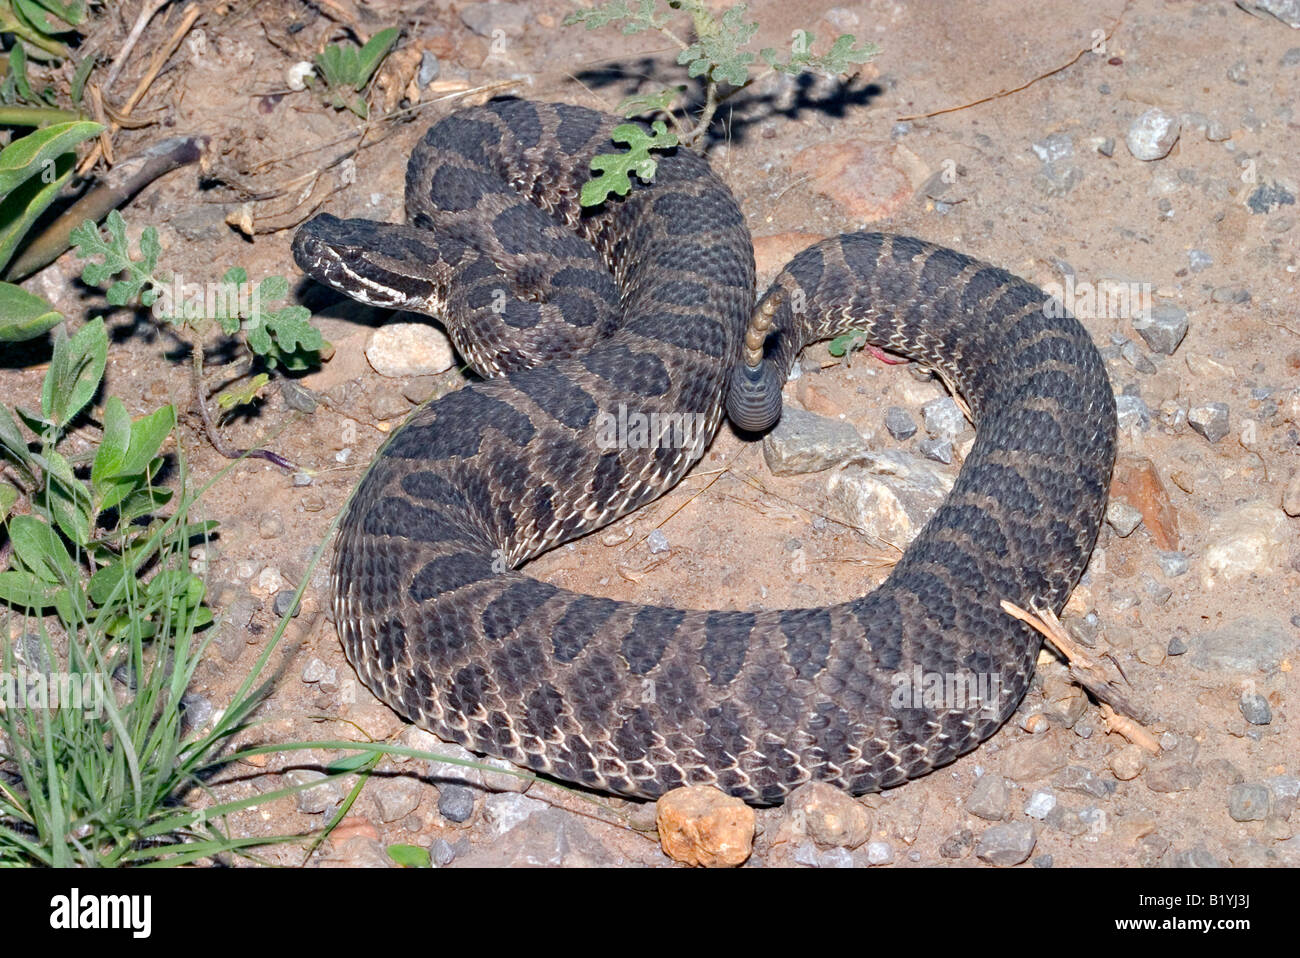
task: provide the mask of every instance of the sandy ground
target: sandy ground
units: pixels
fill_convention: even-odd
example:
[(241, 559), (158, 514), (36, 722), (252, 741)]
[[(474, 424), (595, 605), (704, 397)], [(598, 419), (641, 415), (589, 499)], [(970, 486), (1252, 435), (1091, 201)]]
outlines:
[[(1076, 308), (1105, 355), (1116, 393), (1129, 396), (1119, 452), (1131, 477), (1115, 494), (1145, 517), (1126, 537), (1109, 524), (1066, 620), (1104, 652), (1152, 714), (1163, 753), (1129, 769), (1094, 702), (1078, 701), (1049, 655), (1019, 713), (982, 748), (929, 777), (862, 801), (871, 811), (871, 842), (848, 854), (801, 839), (782, 809), (763, 810), (753, 864), (984, 865), (973, 847), (994, 824), (1028, 825), (1036, 839), (1029, 861), (1039, 866), (1300, 863), (1292, 816), (1300, 750), (1289, 711), (1299, 639), (1300, 521), (1282, 512), (1283, 493), (1300, 464), (1300, 322), (1296, 302), (1300, 31), (1224, 2), (942, 3), (785, 4), (761, 0), (751, 5), (766, 45), (783, 45), (797, 26), (877, 41), (882, 54), (848, 87), (762, 85), (734, 100), (709, 156), (740, 200), (758, 247), (761, 284), (811, 239), (865, 226), (924, 237), (1061, 288), (1138, 287), (1158, 306), (1185, 311), (1190, 328), (1172, 356), (1152, 350), (1128, 316)], [(200, 21), (140, 108), (160, 125), (118, 134), (122, 155), (169, 134), (199, 132), (212, 138), (210, 165), (169, 174), (124, 211), (130, 224), (160, 226), (166, 266), (196, 281), (216, 279), (231, 265), (296, 279), (288, 228), (313, 210), (398, 221), (405, 157), (425, 127), (463, 99), (421, 106), (404, 125), (375, 125), (354, 157), (358, 118), (324, 107), (313, 92), (286, 93), (284, 70), (339, 36), (337, 24), (303, 3), (230, 3)], [(728, 609), (830, 604), (865, 592), (885, 576), (893, 553), (844, 520), (822, 474), (774, 477), (760, 450), (724, 428), (706, 457), (678, 488), (638, 514), (537, 560), (531, 572), (556, 585), (618, 599)], [(462, 381), (455, 369), (431, 383), (380, 378), (361, 355), (368, 335), (389, 319), (303, 281), (295, 289), (336, 351), (325, 368), (298, 380), (325, 399), (311, 415), (293, 410), (276, 388), (253, 413), (223, 427), (233, 445), (267, 445), (299, 464), (310, 485), (264, 462), (242, 462), (202, 503), (222, 532), (205, 562), (222, 625), (193, 690), (221, 708), (275, 627), (271, 593), (306, 574), (309, 559), (378, 446), (415, 399)], [(447, 94), (519, 76), (508, 92), (610, 108), (646, 74), (672, 77), (669, 52), (654, 40), (559, 26), (568, 5), (552, 0), (483, 12), (455, 2), (377, 3), (355, 5), (364, 28), (407, 27), (388, 88), (400, 95), (423, 49), (438, 55)], [(479, 798), (468, 822), (449, 821), (419, 763), (386, 766), (313, 860), (378, 865), (391, 842), (453, 849), (459, 862), (514, 863), (519, 849), (573, 827), (571, 862), (669, 864), (643, 834), (596, 821), (582, 801), (530, 833), (503, 831), (525, 805), (515, 797)], [(398, 736), (404, 723), (359, 687), (327, 618), (324, 563), (316, 568), (258, 739)], [(920, 425), (920, 404), (945, 395), (939, 385), (863, 357), (846, 367), (812, 348), (787, 401), (852, 424), (877, 448), (915, 451), (926, 430), (900, 443), (883, 426), (888, 406), (905, 406)], [(136, 416), (167, 400), (188, 407), (187, 378), (177, 342), (123, 311), (107, 313), (114, 337), (107, 383)], [(271, 802), (230, 819), (235, 833), (293, 833), (321, 827), (339, 795)], [(78, 265), (68, 256), (32, 282), (78, 325), (104, 305), (75, 282)], [(1181, 136), (1162, 160), (1137, 160), (1124, 140), (1134, 120), (1153, 107), (1181, 119)], [(0, 400), (29, 403), (43, 376), (39, 345), (0, 370)], [(262, 767), (242, 767), (224, 796), (271, 790), (304, 755), (279, 754)], [(179, 437), (199, 480), (224, 466), (189, 417)], [(1187, 422), (1207, 402), (1228, 405), (1228, 431), (1213, 442)], [(1248, 722), (1240, 700), (1253, 691), (1268, 703), (1268, 724)], [(1044, 76), (1020, 92), (927, 118), (900, 118), (967, 104)], [(242, 208), (264, 232), (248, 239), (225, 222)], [(124, 30), (110, 18), (90, 40), (112, 51)], [(300, 862), (303, 851), (292, 844), (265, 853), (270, 861)], [(129, 90), (144, 69), (129, 63), (118, 86)], [(145, 33), (145, 48), (172, 29), (159, 20)], [(658, 529), (669, 548), (652, 553), (647, 537)]]

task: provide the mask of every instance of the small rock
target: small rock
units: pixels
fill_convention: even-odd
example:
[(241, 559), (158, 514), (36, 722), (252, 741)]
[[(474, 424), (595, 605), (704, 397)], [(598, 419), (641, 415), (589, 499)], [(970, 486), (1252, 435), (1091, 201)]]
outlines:
[(665, 853), (673, 860), (693, 865), (714, 866), (734, 866), (742, 864), (751, 854), (756, 821), (754, 812), (742, 800), (727, 795), (712, 786), (699, 785), (674, 789), (658, 799), (656, 810), (656, 819), (661, 845)]
[(527, 4), (485, 2), (469, 3), (460, 9), (460, 19), (473, 33), (486, 38), (492, 38), (494, 31), (501, 30), (508, 35), (515, 36), (521, 35), (527, 22), (528, 15)]
[(1245, 616), (1218, 629), (1198, 635), (1190, 641), (1192, 664), (1200, 669), (1246, 673), (1271, 671), (1277, 669), (1283, 660), (1293, 652), (1293, 641), (1283, 621), (1254, 616)]
[(874, 542), (906, 546), (937, 509), (952, 488), (953, 479), (917, 456), (898, 450), (886, 450), (879, 452), (864, 452), (843, 469), (832, 474), (827, 483), (827, 493), (845, 519)]
[(966, 810), (972, 814), (989, 821), (1004, 821), (1008, 816), (1009, 792), (1001, 775), (995, 773), (987, 772), (976, 781), (971, 794), (965, 803)]
[(669, 551), (670, 547), (668, 539), (661, 529), (654, 529), (648, 534), (647, 541), (648, 548), (651, 554), (661, 554)]
[(1272, 721), (1271, 707), (1267, 699), (1256, 691), (1250, 690), (1243, 692), (1239, 699), (1239, 709), (1246, 721), (1255, 726), (1269, 725)]
[(1165, 793), (1191, 790), (1201, 783), (1202, 773), (1189, 762), (1175, 761), (1151, 768), (1144, 777), (1144, 782), (1151, 791)]
[(1116, 462), (1112, 479), (1111, 490), (1112, 501), (1118, 500), (1136, 508), (1141, 514), (1143, 523), (1157, 548), (1164, 550), (1177, 550), (1180, 544), (1177, 514), (1152, 459), (1122, 456)]
[(421, 90), (426, 89), (432, 82), (438, 78), (441, 72), (440, 63), (435, 53), (430, 50), (424, 50), (421, 55), (421, 59), (417, 74), (417, 84)]
[(890, 406), (887, 411), (885, 419), (885, 427), (896, 440), (904, 441), (912, 437), (917, 431), (917, 426), (907, 410), (898, 406)]
[(461, 823), (466, 821), (473, 815), (477, 793), (474, 789), (458, 784), (447, 783), (439, 786), (438, 810), (443, 817), (452, 822)]
[(302, 786), (319, 781), (320, 785), (305, 788), (295, 794), (295, 802), (300, 811), (307, 814), (321, 814), (333, 810), (344, 798), (343, 785), (337, 780), (324, 781), (328, 778), (324, 772), (311, 769), (291, 769), (283, 775), (287, 786)]
[(1202, 868), (1221, 869), (1223, 865), (1208, 850), (1202, 842), (1191, 849), (1174, 853), (1170, 858), (1170, 866), (1176, 868)]
[(942, 440), (931, 439), (927, 438), (919, 441), (917, 447), (921, 454), (929, 459), (949, 465), (953, 460), (953, 445), (951, 441), (946, 439)]
[(292, 478), (292, 485), (295, 487), (300, 487), (311, 486), (313, 479), (310, 474), (303, 472), (295, 472)]
[(1211, 302), (1225, 304), (1244, 304), (1251, 301), (1251, 293), (1246, 286), (1238, 284), (1216, 287), (1211, 292)]
[(1228, 433), (1230, 428), (1229, 405), (1218, 401), (1192, 407), (1188, 413), (1188, 424), (1211, 443), (1216, 443)]
[(977, 857), (990, 864), (1001, 867), (1014, 866), (1027, 860), (1035, 847), (1036, 837), (1032, 826), (1023, 822), (1012, 823), (992, 826), (983, 832), (976, 850)]
[(866, 849), (866, 858), (869, 865), (878, 866), (892, 863), (894, 859), (894, 848), (889, 842), (881, 841), (874, 841), (867, 844)]
[(319, 684), (323, 686), (330, 686), (337, 687), (337, 669), (326, 665), (320, 658), (312, 658), (305, 666), (301, 675), (302, 681), (307, 684)]
[(1244, 578), (1252, 574), (1264, 574), (1283, 563), (1289, 538), (1286, 515), (1270, 502), (1259, 500), (1243, 505), (1214, 517), (1206, 537), (1208, 544), (1204, 553), (1204, 585), (1209, 586), (1215, 576), (1230, 581)]
[(376, 779), (372, 778), (369, 791), (380, 821), (386, 823), (399, 821), (416, 810), (420, 802), (423, 786), (419, 781), (405, 776)]
[(1175, 635), (1169, 641), (1167, 645), (1167, 655), (1172, 656), (1178, 656), (1187, 653), (1187, 645), (1181, 636)]
[(1145, 401), (1140, 396), (1120, 395), (1116, 397), (1116, 412), (1118, 429), (1123, 430), (1136, 428), (1142, 431), (1148, 430), (1151, 425), (1151, 412)]
[(1125, 538), (1134, 532), (1142, 522), (1142, 512), (1124, 502), (1112, 499), (1107, 505), (1105, 517), (1107, 522), (1121, 538)]
[(425, 763), (426, 777), (441, 788), (444, 783), (449, 783), (477, 788), (483, 788), (483, 772), (478, 768), (458, 763), (467, 762), (481, 764), (483, 760), (458, 744), (439, 742), (436, 746), (430, 749), (439, 755), (455, 761), (441, 761), (430, 759)]
[(358, 835), (340, 843), (321, 863), (321, 867), (338, 868), (385, 868), (394, 867), (394, 863), (389, 856), (383, 843), (371, 837)]
[(250, 591), (255, 595), (262, 597), (270, 596), (284, 588), (285, 583), (279, 569), (273, 566), (267, 566), (258, 575), (256, 582), (250, 587)]
[(1179, 137), (1181, 127), (1179, 119), (1157, 108), (1153, 108), (1146, 111), (1133, 121), (1126, 134), (1126, 143), (1131, 154), (1139, 160), (1152, 161), (1166, 157)]
[(939, 849), (939, 856), (950, 859), (958, 859), (966, 857), (974, 846), (975, 841), (973, 832), (969, 829), (962, 830), (945, 838)]
[(263, 514), (259, 522), (259, 536), (265, 540), (275, 539), (283, 535), (285, 528), (284, 522), (279, 513), (274, 511)]
[(1122, 781), (1129, 781), (1137, 777), (1145, 769), (1147, 760), (1147, 752), (1140, 745), (1130, 744), (1112, 754), (1109, 761), (1110, 767), (1116, 778)]
[(1038, 820), (1044, 820), (1057, 805), (1057, 797), (1049, 790), (1038, 789), (1033, 792), (1024, 807), (1024, 812), (1028, 817)]
[(954, 439), (965, 430), (967, 423), (963, 413), (951, 397), (944, 397), (925, 403), (922, 408), (922, 414), (927, 432), (939, 439)]
[(500, 836), (514, 828), (530, 816), (549, 807), (546, 803), (515, 793), (490, 794), (484, 801), (483, 818), (491, 827), (494, 835)]
[(288, 408), (310, 414), (314, 413), (318, 403), (316, 395), (314, 391), (292, 380), (282, 378), (277, 380), (281, 393)]
[(182, 728), (187, 732), (203, 728), (213, 716), (215, 709), (211, 701), (204, 696), (194, 693), (186, 693), (182, 695), (180, 702), (180, 709), (182, 716)]
[(1003, 769), (1005, 776), (1018, 783), (1028, 783), (1041, 780), (1064, 766), (1066, 750), (1056, 739), (1053, 733), (1024, 740), (1011, 746), (1006, 750), (1007, 756)]
[(296, 590), (292, 589), (286, 589), (276, 593), (273, 602), (273, 612), (276, 616), (281, 618), (290, 613), (292, 617), (297, 617), (300, 610), (299, 604), (295, 602)]
[(1035, 868), (1052, 868), (1054, 864), (1054, 859), (1052, 855), (1048, 854), (1035, 856), (1031, 862), (1031, 866)]
[(1247, 201), (1247, 207), (1255, 214), (1265, 214), (1270, 213), (1283, 205), (1295, 205), (1296, 201), (1295, 196), (1277, 183), (1261, 183), (1252, 193)]
[(817, 867), (824, 868), (854, 868), (854, 860), (852, 854), (848, 849), (840, 847), (828, 849), (817, 857)]
[(373, 332), (365, 349), (366, 358), (377, 373), (384, 377), (399, 378), (431, 375), (443, 372), (452, 366), (454, 359), (451, 344), (444, 333), (430, 325), (419, 323), (390, 323)]
[(431, 860), (439, 867), (444, 867), (451, 864), (456, 859), (456, 848), (444, 838), (435, 838), (429, 848)]
[(1166, 647), (1157, 641), (1143, 645), (1136, 653), (1139, 660), (1147, 665), (1157, 667), (1163, 664), (1167, 655)]
[(1049, 827), (1075, 837), (1086, 834), (1089, 829), (1088, 824), (1083, 821), (1078, 813), (1073, 810), (1058, 804), (1045, 818), (1044, 823)]
[(1161, 303), (1144, 314), (1140, 313), (1133, 321), (1132, 325), (1153, 352), (1165, 355), (1173, 355), (1183, 340), (1189, 328), (1188, 316), (1185, 310), (1173, 304)]
[(1115, 782), (1102, 778), (1083, 766), (1067, 766), (1056, 779), (1055, 784), (1059, 789), (1075, 792), (1096, 798), (1107, 799), (1114, 793), (1116, 787)]
[(797, 788), (789, 797), (785, 806), (796, 831), (807, 835), (820, 844), (855, 849), (870, 837), (871, 819), (868, 809), (844, 791), (824, 782), (810, 782)]
[(866, 143), (840, 140), (805, 148), (795, 155), (789, 165), (792, 175), (808, 178), (809, 188), (828, 197), (842, 207), (850, 219), (858, 223), (868, 223), (891, 216), (908, 203), (930, 174), (922, 160), (900, 143)]
[(1189, 268), (1191, 272), (1196, 273), (1203, 271), (1213, 264), (1213, 259), (1210, 254), (1202, 250), (1194, 249), (1188, 252)]
[(1178, 551), (1161, 551), (1157, 553), (1156, 560), (1162, 571), (1166, 576), (1173, 578), (1183, 575), (1189, 570), (1190, 562), (1188, 555), (1184, 552)]
[(400, 392), (392, 389), (379, 389), (370, 397), (369, 406), (371, 414), (377, 421), (384, 421), (403, 417), (410, 411), (410, 404)]
[(1263, 821), (1269, 814), (1270, 792), (1267, 786), (1262, 784), (1238, 784), (1230, 787), (1228, 798), (1228, 809), (1230, 817), (1236, 822)]
[(850, 458), (865, 450), (867, 444), (852, 424), (818, 415), (786, 405), (777, 424), (763, 439), (764, 456), (770, 470), (777, 475), (791, 475), (821, 471)]

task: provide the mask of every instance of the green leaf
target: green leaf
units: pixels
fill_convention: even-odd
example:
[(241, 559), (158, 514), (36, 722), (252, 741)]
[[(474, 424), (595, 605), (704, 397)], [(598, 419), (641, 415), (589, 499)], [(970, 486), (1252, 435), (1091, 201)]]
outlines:
[(93, 397), (103, 376), (107, 358), (107, 337), (102, 318), (96, 318), (87, 324), (70, 339), (60, 330), (56, 332), (52, 359), (42, 388), (42, 411), (46, 419), (62, 430)]
[[(111, 305), (124, 306), (138, 299), (148, 307), (156, 300), (158, 281), (154, 276), (161, 250), (156, 229), (149, 226), (142, 232), (139, 247), (141, 259), (132, 259), (124, 219), (115, 209), (106, 216), (104, 226), (109, 238), (103, 237), (93, 221), (88, 219), (70, 233), (70, 238), (79, 258), (90, 260), (82, 269), (81, 279), (89, 285), (102, 286), (119, 273), (126, 273), (125, 277), (112, 283), (104, 294)], [(94, 262), (94, 257), (101, 257), (99, 262)]]
[(652, 124), (653, 136), (636, 124), (622, 124), (614, 128), (610, 136), (614, 142), (626, 144), (629, 148), (627, 153), (595, 155), (591, 161), (591, 168), (602, 173), (583, 184), (579, 200), (583, 206), (597, 206), (614, 193), (625, 197), (631, 188), (630, 174), (634, 173), (645, 183), (652, 182), (658, 163), (648, 150), (672, 148), (678, 144), (677, 136), (667, 132), (665, 124), (657, 120)]
[(7, 266), (34, 223), (54, 201), (75, 172), (75, 154), (68, 152), (56, 158), (51, 164), (41, 166), (40, 174), (29, 178), (18, 186), (0, 202), (0, 270)]
[(99, 487), (106, 479), (119, 475), (131, 443), (131, 420), (123, 402), (117, 396), (111, 396), (104, 402), (103, 433), (91, 468), (91, 483), (98, 496)]
[(402, 868), (431, 868), (431, 857), (428, 850), (420, 846), (405, 844), (395, 844), (387, 846), (387, 852), (391, 860)]
[(353, 772), (362, 768), (371, 761), (372, 757), (364, 752), (338, 759), (328, 765), (325, 770), (327, 775), (334, 775), (347, 772)]
[(63, 320), (62, 315), (44, 300), (13, 284), (0, 283), (0, 342), (14, 342), (32, 339), (42, 335)]
[(19, 490), (13, 486), (6, 482), (0, 482), (0, 522), (6, 519), (17, 500), (19, 496)]
[(38, 611), (54, 605), (56, 594), (62, 590), (59, 586), (46, 584), (35, 579), (31, 573), (24, 571), (11, 570), (0, 572), (0, 599), (17, 609)]
[(89, 121), (73, 121), (54, 125), (36, 130), (12, 143), (0, 153), (0, 197), (8, 196), (19, 184), (39, 173), (61, 155), (69, 151), (79, 143), (98, 134), (102, 128), (99, 124)]
[(97, 63), (97, 56), (93, 54), (87, 54), (77, 63), (71, 80), (69, 94), (74, 104), (80, 105), (86, 81)]
[(29, 515), (13, 516), (8, 522), (9, 533), (15, 554), (25, 568), (45, 583), (65, 586), (78, 580), (78, 571), (63, 542), (52, 528), (35, 516)]
[(70, 464), (64, 456), (56, 451), (50, 449), (45, 456), (48, 467), (46, 487), (37, 494), (36, 501), (49, 510), (59, 528), (74, 544), (84, 548), (90, 540), (94, 514), (92, 500), (84, 485), (76, 479)]
[(252, 404), (264, 386), (269, 382), (270, 378), (268, 374), (262, 373), (253, 377), (242, 386), (233, 386), (220, 394), (216, 398), (216, 402), (219, 408), (225, 411), (244, 405)]
[(693, 43), (678, 53), (677, 63), (688, 66), (688, 76), (706, 76), (717, 82), (725, 82), (734, 87), (741, 87), (747, 82), (750, 68), (756, 56), (739, 48), (750, 41), (759, 28), (757, 22), (746, 22), (747, 5), (738, 4), (726, 10), (712, 32), (703, 34)]
[(388, 28), (376, 33), (361, 49), (358, 55), (357, 70), (357, 77), (353, 85), (358, 92), (362, 90), (396, 42), (400, 34), (400, 28)]
[(616, 107), (616, 112), (628, 118), (634, 117), (642, 114), (656, 112), (667, 112), (676, 98), (687, 89), (683, 84), (665, 88), (653, 93), (638, 94), (627, 97)]

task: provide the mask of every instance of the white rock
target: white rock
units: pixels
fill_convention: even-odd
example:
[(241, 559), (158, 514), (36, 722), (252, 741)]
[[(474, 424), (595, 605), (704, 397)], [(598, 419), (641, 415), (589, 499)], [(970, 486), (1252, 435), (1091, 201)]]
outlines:
[(1287, 531), (1285, 514), (1274, 504), (1255, 500), (1216, 518), (1210, 528), (1207, 538), (1210, 545), (1205, 549), (1203, 586), (1209, 588), (1217, 576), (1229, 581), (1246, 577), (1254, 573), (1266, 573), (1284, 558)]
[(402, 378), (438, 374), (452, 367), (454, 360), (452, 346), (444, 333), (430, 325), (419, 323), (391, 323), (375, 331), (370, 338), (365, 349), (366, 358), (377, 373), (385, 377)]
[(846, 519), (876, 543), (904, 549), (952, 489), (953, 478), (920, 457), (899, 451), (887, 451), (862, 453), (843, 469), (835, 472), (828, 481), (827, 490)]

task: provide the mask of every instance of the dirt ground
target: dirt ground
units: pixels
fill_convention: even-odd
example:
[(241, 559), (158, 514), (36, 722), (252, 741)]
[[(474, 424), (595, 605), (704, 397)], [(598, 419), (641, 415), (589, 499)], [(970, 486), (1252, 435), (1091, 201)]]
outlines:
[[(923, 237), (1007, 268), (1039, 284), (1146, 284), (1156, 304), (1186, 311), (1188, 332), (1171, 356), (1153, 350), (1126, 316), (1078, 314), (1104, 352), (1116, 394), (1128, 397), (1119, 445), (1127, 477), (1115, 494), (1145, 519), (1126, 536), (1106, 524), (1093, 563), (1065, 617), (1128, 681), (1131, 695), (1151, 711), (1162, 754), (1138, 762), (1091, 702), (1078, 711), (1058, 660), (1046, 654), (1020, 712), (983, 747), (928, 777), (862, 801), (871, 811), (871, 841), (848, 853), (817, 846), (795, 833), (784, 809), (762, 810), (751, 865), (988, 866), (974, 848), (994, 825), (1029, 825), (1034, 865), (1300, 864), (1294, 817), (1300, 735), (1289, 714), (1300, 635), (1300, 522), (1281, 508), (1300, 461), (1300, 318), (1296, 295), (1300, 30), (1219, 0), (1094, 0), (1073, 4), (888, 0), (844, 4), (752, 2), (763, 45), (782, 46), (799, 26), (823, 37), (847, 31), (880, 44), (881, 55), (848, 85), (763, 83), (731, 103), (709, 157), (739, 199), (757, 243), (761, 288), (795, 250), (816, 238), (866, 226)], [(670, 50), (653, 38), (560, 26), (569, 4), (549, 0), (484, 11), (455, 1), (317, 4), (264, 0), (210, 4), (136, 112), (159, 122), (116, 135), (119, 156), (175, 133), (203, 133), (212, 143), (203, 173), (183, 168), (152, 185), (123, 212), (132, 226), (159, 225), (166, 266), (193, 281), (217, 280), (229, 266), (290, 277), (335, 351), (330, 363), (296, 381), (321, 397), (313, 413), (297, 412), (281, 389), (222, 429), (234, 446), (266, 445), (298, 464), (300, 477), (261, 461), (242, 461), (202, 502), (222, 533), (203, 561), (222, 623), (192, 690), (221, 708), (274, 630), (273, 593), (296, 582), (379, 445), (416, 399), (457, 386), (460, 372), (416, 383), (379, 377), (361, 352), (371, 332), (390, 318), (303, 281), (290, 255), (291, 227), (316, 210), (398, 222), (405, 160), (424, 128), (453, 108), (497, 92), (611, 108), (647, 74), (673, 78)], [(531, 573), (566, 588), (619, 599), (728, 610), (829, 604), (867, 592), (886, 575), (893, 553), (848, 524), (827, 493), (828, 473), (778, 478), (766, 467), (761, 448), (724, 428), (706, 457), (678, 488), (644, 510), (534, 562)], [(462, 863), (522, 863), (521, 843), (548, 839), (508, 828), (520, 800), (479, 798), (467, 822), (451, 822), (419, 762), (385, 765), (311, 863), (383, 864), (386, 844), (419, 844)], [(402, 736), (404, 722), (359, 686), (327, 617), (325, 562), (315, 568), (258, 736), (262, 741)], [(375, 97), (396, 110), (425, 49), (437, 55), (442, 71), (404, 123), (369, 123), (286, 86), (286, 69), (342, 37), (337, 9), (354, 15), (365, 32), (396, 24), (407, 30)], [(835, 364), (823, 346), (810, 350), (786, 401), (851, 424), (877, 448), (915, 450), (926, 429), (900, 442), (883, 425), (888, 406), (904, 406), (919, 424), (921, 403), (944, 396), (941, 386), (866, 357)], [(107, 385), (137, 416), (168, 400), (188, 409), (187, 371), (177, 342), (123, 311), (106, 313), (114, 336)], [(564, 805), (547, 829), (581, 833), (549, 860), (569, 863), (671, 865), (653, 840), (542, 784), (527, 795)], [(321, 828), (342, 795), (271, 801), (229, 820), (237, 834), (297, 833)], [(104, 308), (68, 255), (27, 285), (51, 298), (75, 326)], [(1131, 123), (1153, 107), (1183, 121), (1169, 155), (1143, 162), (1125, 144)], [(281, 786), (283, 769), (329, 758), (284, 754), (239, 770), (223, 799)], [(29, 404), (43, 377), (40, 351), (0, 372), (0, 401)], [(189, 416), (178, 436), (198, 481), (225, 465)], [(1207, 402), (1228, 405), (1228, 432), (1212, 441), (1188, 423)], [(135, 16), (124, 3), (87, 41), (112, 52)], [(118, 92), (133, 89), (148, 59), (140, 53), (125, 65)], [(161, 45), (178, 16), (150, 24), (140, 48)], [(301, 863), (300, 845), (263, 852), (270, 862)], [(251, 238), (227, 223), (233, 213), (259, 230)], [(655, 529), (669, 548), (650, 551)]]

